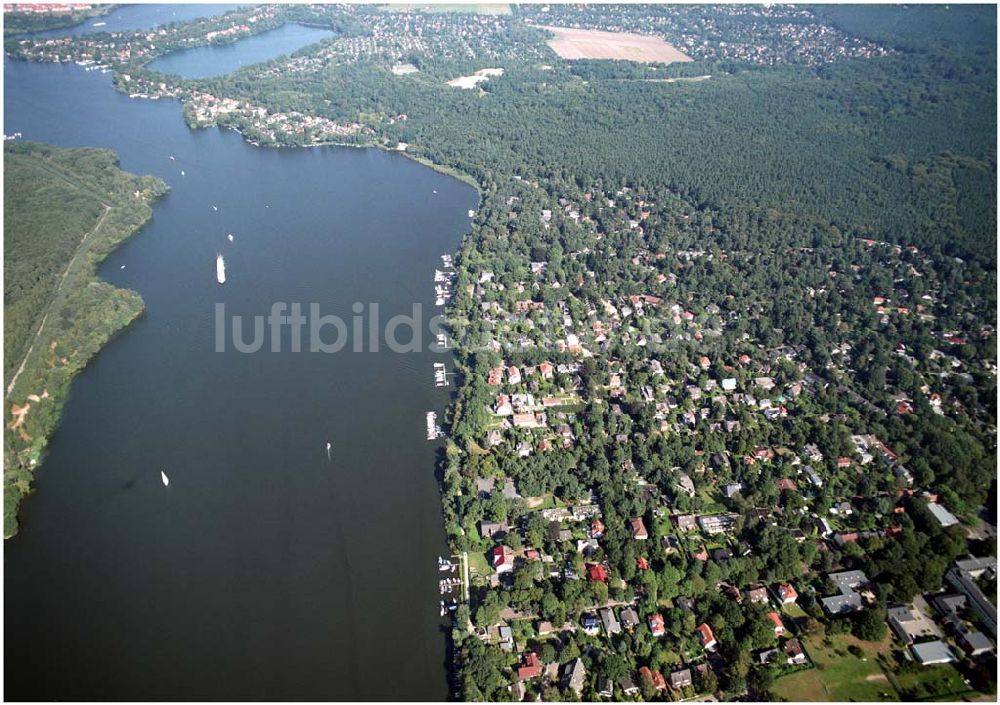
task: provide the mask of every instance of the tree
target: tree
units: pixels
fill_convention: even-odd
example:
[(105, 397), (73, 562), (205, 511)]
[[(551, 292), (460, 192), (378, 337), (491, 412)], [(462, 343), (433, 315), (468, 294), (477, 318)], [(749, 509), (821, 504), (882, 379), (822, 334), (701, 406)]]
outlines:
[(861, 611), (854, 619), (854, 627), (853, 632), (858, 638), (866, 641), (875, 642), (881, 641), (885, 637), (887, 629), (886, 620), (887, 615), (885, 607), (877, 606)]

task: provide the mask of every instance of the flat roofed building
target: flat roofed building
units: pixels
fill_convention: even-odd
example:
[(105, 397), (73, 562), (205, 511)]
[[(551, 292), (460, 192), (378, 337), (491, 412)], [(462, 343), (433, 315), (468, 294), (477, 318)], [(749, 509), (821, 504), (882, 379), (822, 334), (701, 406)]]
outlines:
[(921, 665), (931, 665), (949, 663), (956, 660), (954, 655), (950, 649), (943, 641), (936, 640), (934, 641), (911, 645), (910, 648), (914, 656)]

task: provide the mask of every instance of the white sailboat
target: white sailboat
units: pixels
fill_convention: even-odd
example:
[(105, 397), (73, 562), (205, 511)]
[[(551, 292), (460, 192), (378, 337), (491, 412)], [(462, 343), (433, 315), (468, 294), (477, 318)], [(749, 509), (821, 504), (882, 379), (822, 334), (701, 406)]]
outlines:
[(185, 171), (183, 170), (182, 169), (180, 173), (182, 177), (185, 176)]
[(331, 460), (332, 443), (327, 441), (326, 446), (326, 450), (328, 458), (328, 461)]
[(233, 234), (231, 233), (230, 232), (227, 236), (229, 242), (233, 242), (234, 238)]
[(161, 479), (164, 486), (169, 486), (169, 479), (167, 475), (161, 469)]
[(226, 279), (225, 268), (225, 263), (221, 253), (217, 255), (217, 280), (220, 285), (225, 283)]

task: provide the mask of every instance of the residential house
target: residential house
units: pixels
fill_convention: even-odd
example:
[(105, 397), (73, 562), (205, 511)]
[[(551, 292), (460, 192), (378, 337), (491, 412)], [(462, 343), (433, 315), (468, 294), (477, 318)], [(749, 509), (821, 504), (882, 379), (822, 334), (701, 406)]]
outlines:
[(501, 545), (493, 548), (490, 554), (491, 558), (491, 563), (497, 574), (507, 573), (512, 571), (514, 566), (514, 554), (512, 550), (506, 546)]
[(599, 564), (589, 563), (587, 566), (588, 577), (591, 582), (607, 582), (608, 579), (607, 570), (603, 565)]
[(622, 625), (625, 629), (632, 630), (640, 624), (640, 619), (635, 609), (631, 607), (626, 607), (620, 611), (620, 620)]
[(822, 598), (821, 602), (828, 614), (834, 615), (848, 614), (862, 610), (865, 605), (863, 598), (855, 589), (868, 582), (867, 576), (861, 571), (855, 570), (829, 574), (829, 577), (837, 587), (839, 594), (831, 597)]
[(624, 695), (629, 696), (633, 696), (639, 693), (639, 689), (630, 675), (626, 674), (619, 679), (619, 685)]
[(509, 528), (508, 524), (505, 522), (495, 522), (481, 521), (479, 529), (481, 537), (486, 538), (502, 537), (504, 535), (508, 532)]
[(762, 586), (757, 586), (755, 587), (751, 587), (746, 590), (746, 596), (750, 603), (757, 604), (766, 604), (769, 600), (766, 588)]
[(577, 658), (570, 664), (566, 665), (563, 677), (561, 684), (563, 689), (573, 691), (577, 697), (581, 696), (585, 685), (586, 671), (581, 659)]
[(648, 539), (648, 533), (641, 517), (639, 517), (630, 519), (630, 526), (633, 539), (640, 540), (644, 540)]
[(781, 619), (777, 612), (772, 611), (768, 613), (768, 618), (772, 623), (775, 636), (778, 637), (782, 636), (785, 632), (785, 628)]
[(719, 514), (717, 515), (708, 515), (698, 517), (697, 521), (703, 531), (709, 535), (716, 535), (731, 530), (736, 523), (737, 515), (733, 514)]
[(934, 623), (911, 605), (894, 607), (887, 609), (887, 620), (890, 627), (904, 644), (911, 644), (915, 641), (927, 637), (940, 637), (940, 632)]
[(783, 605), (788, 604), (792, 604), (797, 601), (798, 595), (794, 587), (790, 584), (782, 584), (778, 586), (777, 590), (779, 601)]
[(690, 687), (693, 683), (691, 671), (689, 668), (685, 668), (671, 672), (670, 677), (670, 686), (675, 689), (680, 689), (684, 687)]
[(692, 514), (684, 514), (680, 515), (675, 515), (673, 518), (676, 523), (679, 530), (682, 531), (691, 531), (697, 528), (697, 517)]
[(706, 651), (714, 651), (717, 645), (717, 643), (711, 628), (707, 623), (698, 624), (697, 631), (701, 644)]
[(913, 655), (920, 664), (926, 666), (954, 662), (956, 659), (949, 647), (942, 640), (937, 640), (909, 646)]
[(599, 615), (604, 626), (606, 634), (610, 637), (621, 633), (622, 629), (611, 608), (604, 608), (599, 611)]
[(787, 662), (790, 665), (801, 665), (807, 663), (807, 658), (797, 638), (792, 638), (787, 641), (784, 648)]
[(664, 619), (662, 615), (658, 613), (654, 613), (648, 617), (648, 622), (651, 633), (655, 637), (662, 637), (666, 634)]
[(534, 651), (524, 654), (521, 665), (517, 668), (517, 675), (519, 680), (527, 680), (539, 677), (543, 670), (537, 654)]

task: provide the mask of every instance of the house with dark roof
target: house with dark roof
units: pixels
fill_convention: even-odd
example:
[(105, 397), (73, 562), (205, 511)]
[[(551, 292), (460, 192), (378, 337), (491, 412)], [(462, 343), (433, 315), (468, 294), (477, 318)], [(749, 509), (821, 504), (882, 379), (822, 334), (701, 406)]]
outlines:
[(954, 662), (956, 659), (950, 648), (942, 641), (937, 640), (933, 641), (910, 645), (910, 649), (917, 661), (922, 665), (926, 666)]
[(837, 587), (839, 594), (831, 597), (822, 598), (821, 602), (828, 614), (835, 615), (848, 614), (859, 611), (864, 608), (865, 603), (862, 597), (855, 589), (869, 582), (864, 572), (855, 570), (832, 573), (828, 575)]
[(561, 683), (562, 689), (573, 691), (577, 697), (581, 696), (585, 685), (586, 671), (581, 659), (577, 658), (571, 663), (566, 665)]
[(613, 636), (621, 633), (622, 629), (611, 608), (604, 608), (599, 611), (599, 615), (604, 626), (605, 631), (608, 636)]
[(684, 668), (670, 673), (670, 686), (675, 689), (680, 689), (684, 687), (692, 686), (693, 682), (690, 668)]
[(640, 624), (640, 619), (636, 610), (631, 607), (627, 607), (622, 609), (619, 616), (622, 626), (626, 629), (632, 630)]
[(992, 642), (981, 632), (962, 629), (956, 633), (956, 641), (959, 647), (970, 657), (975, 657), (986, 654), (992, 653), (994, 649)]
[(787, 663), (791, 665), (798, 665), (805, 664), (808, 660), (797, 638), (793, 638), (786, 641), (784, 648)]
[(639, 689), (630, 675), (626, 674), (619, 679), (619, 685), (623, 693), (628, 696), (633, 696), (639, 693)]

